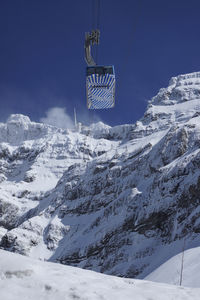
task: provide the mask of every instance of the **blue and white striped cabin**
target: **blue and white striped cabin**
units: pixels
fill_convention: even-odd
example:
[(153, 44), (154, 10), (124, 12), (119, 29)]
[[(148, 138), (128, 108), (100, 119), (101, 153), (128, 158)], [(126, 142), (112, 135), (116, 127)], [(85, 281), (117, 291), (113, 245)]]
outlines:
[(86, 70), (86, 83), (87, 103), (88, 109), (105, 109), (114, 107), (115, 101), (115, 78), (114, 67), (112, 66), (89, 66)]

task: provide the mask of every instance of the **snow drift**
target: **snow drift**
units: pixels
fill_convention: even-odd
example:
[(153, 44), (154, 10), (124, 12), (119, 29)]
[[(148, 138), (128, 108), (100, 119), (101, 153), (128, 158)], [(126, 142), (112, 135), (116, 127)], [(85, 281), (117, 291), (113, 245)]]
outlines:
[(0, 250), (0, 281), (1, 299), (5, 300), (9, 300), (13, 299), (18, 300), (33, 300), (38, 299), (59, 300), (57, 299), (68, 300), (78, 299), (81, 300), (97, 300), (102, 299), (117, 300), (126, 299), (147, 300), (151, 299), (158, 300), (171, 300), (175, 299), (180, 300), (184, 299), (191, 300), (195, 300), (199, 299), (200, 289), (191, 289), (144, 281), (118, 278), (113, 276), (109, 276), (73, 267), (64, 266), (57, 264), (42, 262), (19, 255)]

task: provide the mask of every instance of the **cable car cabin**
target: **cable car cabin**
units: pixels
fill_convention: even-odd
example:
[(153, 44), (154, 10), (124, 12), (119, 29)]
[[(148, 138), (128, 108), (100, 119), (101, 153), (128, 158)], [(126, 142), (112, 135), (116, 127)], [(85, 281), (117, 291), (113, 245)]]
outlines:
[(114, 107), (115, 101), (115, 78), (114, 67), (112, 66), (88, 66), (86, 70), (86, 83), (87, 103), (88, 109), (105, 109)]

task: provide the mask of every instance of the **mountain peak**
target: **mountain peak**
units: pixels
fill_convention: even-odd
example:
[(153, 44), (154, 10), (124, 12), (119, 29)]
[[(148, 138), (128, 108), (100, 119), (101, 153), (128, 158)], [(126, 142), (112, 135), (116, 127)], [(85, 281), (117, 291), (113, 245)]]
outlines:
[(146, 126), (146, 128), (151, 129), (150, 132), (157, 131), (168, 128), (177, 123), (182, 124), (186, 122), (193, 122), (192, 119), (200, 115), (200, 72), (196, 72), (190, 74), (180, 75), (176, 77), (172, 77), (169, 83), (168, 87), (160, 89), (157, 95), (150, 101), (144, 116), (141, 120), (142, 124)]
[(200, 79), (200, 72), (191, 72), (193, 73), (181, 74), (175, 77), (172, 77), (169, 83), (171, 84), (169, 85), (176, 83), (174, 84), (181, 85), (182, 85), (183, 81), (184, 82), (186, 86), (188, 82), (189, 83), (192, 84), (195, 82), (196, 83), (197, 81), (199, 85)]
[(150, 102), (151, 104), (156, 105), (171, 105), (200, 98), (200, 72), (196, 72), (187, 74), (181, 75), (176, 76), (178, 77), (172, 77), (169, 82), (169, 84), (167, 88), (161, 88), (156, 96), (152, 98)]
[(25, 124), (29, 124), (31, 122), (29, 117), (21, 114), (11, 114), (8, 119), (7, 122), (8, 123), (16, 123)]
[(37, 139), (44, 135), (48, 130), (48, 126), (44, 124), (32, 122), (28, 116), (25, 116), (21, 114), (11, 114), (6, 123), (0, 123), (0, 142), (4, 142), (9, 143), (9, 144), (18, 146), (21, 143), (27, 140), (30, 140)]

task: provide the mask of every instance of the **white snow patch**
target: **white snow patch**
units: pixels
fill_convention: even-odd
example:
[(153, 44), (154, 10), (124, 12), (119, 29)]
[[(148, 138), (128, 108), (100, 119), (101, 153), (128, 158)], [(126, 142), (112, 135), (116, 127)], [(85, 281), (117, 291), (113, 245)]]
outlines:
[(182, 261), (183, 256), (183, 262), (182, 285), (184, 286), (196, 288), (200, 288), (200, 247), (190, 249), (186, 250), (184, 253), (180, 253), (170, 259), (146, 277), (145, 276), (145, 280), (150, 280), (155, 282), (159, 282), (178, 285), (180, 284), (181, 269)]
[(39, 261), (5, 251), (0, 250), (0, 281), (1, 299), (6, 300), (30, 300), (41, 299), (56, 300), (60, 299), (65, 300), (71, 300), (75, 299), (84, 300), (97, 300), (101, 299), (108, 300), (151, 300), (174, 300), (172, 299), (180, 300), (184, 299), (191, 300), (199, 300), (200, 289), (193, 289), (154, 283), (146, 281), (121, 278), (101, 274), (91, 271), (84, 270), (77, 268)]

